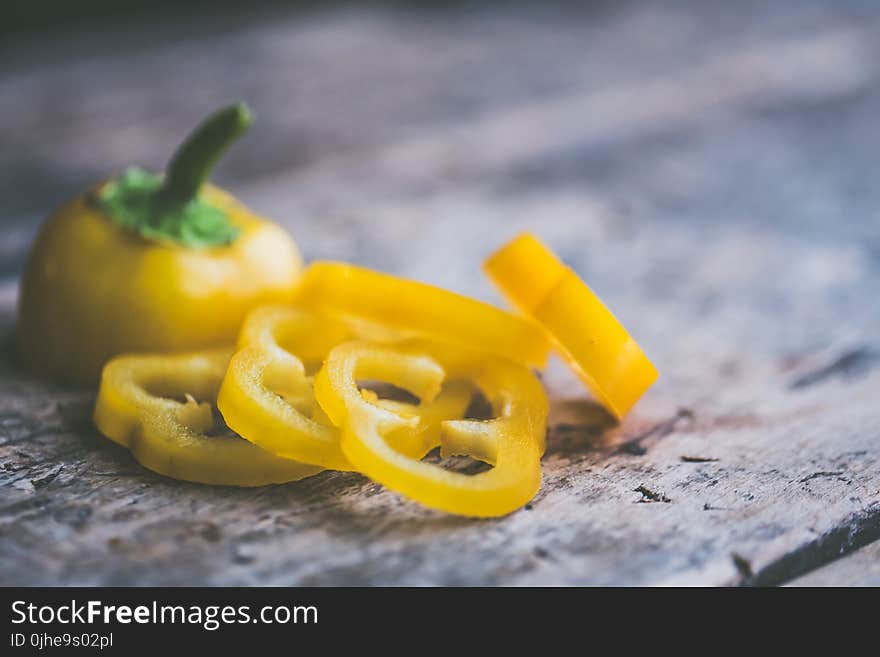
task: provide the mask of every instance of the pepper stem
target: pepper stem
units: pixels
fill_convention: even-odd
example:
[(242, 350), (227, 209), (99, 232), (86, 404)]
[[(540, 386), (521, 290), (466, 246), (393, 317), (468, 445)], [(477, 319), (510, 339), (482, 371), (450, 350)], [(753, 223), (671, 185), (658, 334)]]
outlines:
[(172, 204), (183, 205), (196, 197), (202, 185), (206, 182), (217, 162), (233, 141), (246, 131), (252, 121), (252, 114), (246, 103), (240, 102), (220, 110), (203, 121), (183, 142), (170, 160), (160, 194), (163, 199)]

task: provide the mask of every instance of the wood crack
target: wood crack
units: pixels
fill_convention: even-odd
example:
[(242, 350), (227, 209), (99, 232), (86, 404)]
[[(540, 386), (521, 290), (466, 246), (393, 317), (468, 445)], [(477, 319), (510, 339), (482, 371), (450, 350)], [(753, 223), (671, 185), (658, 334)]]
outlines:
[(813, 473), (799, 480), (799, 483), (804, 483), (811, 480), (819, 478), (832, 477), (843, 475), (845, 473), (842, 471), (824, 471)]
[(679, 423), (683, 420), (689, 420), (694, 418), (694, 412), (687, 408), (680, 408), (674, 416), (656, 424), (648, 430), (631, 439), (624, 442), (618, 446), (614, 453), (641, 456), (647, 453), (647, 448), (646, 443), (654, 443), (671, 434), (678, 428)]
[(845, 379), (851, 379), (863, 375), (880, 363), (880, 352), (867, 346), (861, 346), (845, 351), (831, 362), (800, 375), (791, 382), (788, 387), (793, 390), (806, 388), (820, 384), (834, 377), (841, 377)]
[(880, 539), (880, 504), (876, 504), (862, 512), (854, 515), (833, 529), (781, 557), (756, 571), (751, 575), (742, 577), (738, 585), (745, 586), (778, 586), (843, 557), (856, 550)]

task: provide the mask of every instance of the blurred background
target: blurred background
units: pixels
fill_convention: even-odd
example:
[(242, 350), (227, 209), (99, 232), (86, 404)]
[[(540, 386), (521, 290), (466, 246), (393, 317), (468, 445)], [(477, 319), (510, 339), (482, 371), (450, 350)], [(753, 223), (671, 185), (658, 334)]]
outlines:
[(6, 5), (0, 35), (0, 219), (0, 273), (14, 280), (39, 223), (56, 204), (132, 163), (160, 170), (187, 131), (211, 110), (238, 98), (250, 103), (258, 118), (249, 135), (231, 150), (214, 179), (255, 208), (291, 228), (308, 258), (349, 259), (497, 300), (478, 272), (482, 256), (519, 230), (532, 228), (559, 250), (628, 321), (652, 314), (636, 334), (659, 352), (670, 331), (680, 330), (686, 318), (732, 351), (743, 347), (798, 352), (878, 330), (880, 309), (864, 295), (877, 288), (880, 264), (880, 4), (873, 2), (750, 1), (277, 3), (36, 1)]

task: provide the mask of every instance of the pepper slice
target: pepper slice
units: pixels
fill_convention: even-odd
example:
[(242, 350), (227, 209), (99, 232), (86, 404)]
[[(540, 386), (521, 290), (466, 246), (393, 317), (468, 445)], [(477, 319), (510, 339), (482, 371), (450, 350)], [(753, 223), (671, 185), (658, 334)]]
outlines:
[(237, 436), (217, 431), (210, 403), (195, 400), (215, 400), (229, 360), (229, 350), (216, 350), (184, 355), (168, 355), (120, 356), (111, 361), (104, 367), (94, 413), (94, 422), (102, 434), (129, 449), (142, 465), (162, 475), (199, 483), (247, 487), (296, 481), (320, 472), (322, 468), (278, 457)]
[[(350, 342), (335, 347), (315, 379), (315, 395), (327, 414), (342, 429), (341, 449), (356, 468), (374, 480), (429, 507), (466, 516), (488, 517), (505, 515), (527, 503), (539, 489), (541, 480), (540, 458), (543, 453), (548, 402), (540, 382), (527, 368), (507, 360), (423, 342), (395, 345), (380, 345), (363, 342)], [(457, 420), (442, 422), (441, 455), (466, 455), (493, 465), (491, 470), (472, 475), (451, 471), (400, 452), (393, 437), (402, 427), (402, 419), (367, 402), (358, 390), (357, 379), (394, 377), (398, 385), (416, 394), (430, 395), (439, 385), (438, 371), (455, 380), (468, 379), (480, 388), (490, 401), (498, 417), (491, 420)]]
[(346, 321), (355, 320), (378, 327), (386, 332), (397, 331), (405, 337), (421, 337), (453, 343), (504, 357), (528, 365), (541, 367), (545, 364), (549, 350), (549, 342), (541, 329), (529, 321), (479, 301), (440, 288), (343, 263), (317, 262), (307, 268), (296, 293), (296, 302), (306, 307), (320, 309), (344, 317)]
[[(241, 333), (238, 352), (232, 357), (218, 396), (218, 407), (228, 425), (246, 439), (276, 455), (339, 470), (351, 470), (352, 466), (340, 447), (338, 429), (331, 423), (315, 400), (310, 372), (317, 368), (330, 349), (351, 336), (349, 329), (340, 322), (302, 309), (289, 307), (263, 307), (249, 314)], [(442, 371), (434, 377), (438, 387), (417, 406), (373, 398), (376, 406), (401, 420), (399, 443), (413, 456), (420, 457), (435, 447), (439, 438), (439, 425), (442, 420), (461, 417), (465, 413), (472, 391), (459, 385), (447, 385), (439, 395)], [(393, 375), (388, 381), (395, 382)]]
[(658, 377), (658, 372), (626, 330), (590, 288), (533, 235), (526, 233), (515, 238), (487, 259), (484, 265), (485, 272), (510, 302), (527, 315), (535, 319), (546, 329), (563, 358), (600, 402), (619, 419), (626, 414)]

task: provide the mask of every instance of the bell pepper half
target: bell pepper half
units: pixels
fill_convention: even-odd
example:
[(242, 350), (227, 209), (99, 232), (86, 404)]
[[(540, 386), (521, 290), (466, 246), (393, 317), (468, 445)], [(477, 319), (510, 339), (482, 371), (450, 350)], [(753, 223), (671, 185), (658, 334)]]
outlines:
[(283, 228), (255, 214), (225, 192), (205, 182), (216, 160), (252, 121), (247, 108), (239, 103), (216, 113), (200, 125), (173, 157), (164, 176), (138, 169), (129, 169), (59, 207), (41, 228), (23, 273), (19, 301), (20, 341), (26, 365), (42, 375), (87, 384), (98, 382), (103, 365), (116, 354), (146, 352), (179, 352), (223, 347), (233, 344), (246, 314), (257, 305), (290, 301), (303, 263), (295, 243)]

